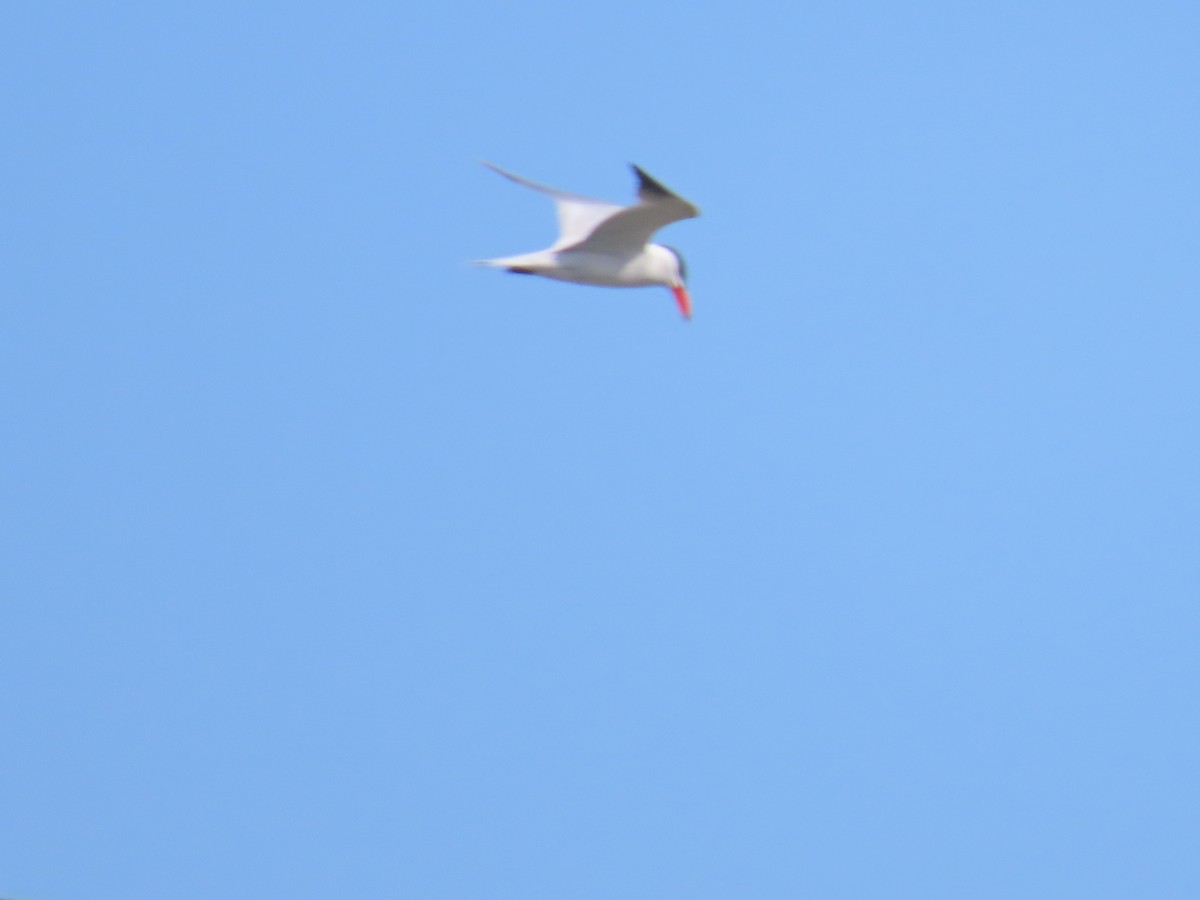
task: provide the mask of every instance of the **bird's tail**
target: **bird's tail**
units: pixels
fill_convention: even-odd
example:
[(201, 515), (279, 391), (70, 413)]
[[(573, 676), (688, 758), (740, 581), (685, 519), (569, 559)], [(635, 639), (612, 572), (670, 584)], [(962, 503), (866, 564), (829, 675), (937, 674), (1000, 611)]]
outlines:
[(522, 273), (535, 274), (548, 266), (552, 265), (552, 261), (544, 251), (497, 258), (476, 260), (472, 261), (471, 265), (508, 269), (506, 270)]

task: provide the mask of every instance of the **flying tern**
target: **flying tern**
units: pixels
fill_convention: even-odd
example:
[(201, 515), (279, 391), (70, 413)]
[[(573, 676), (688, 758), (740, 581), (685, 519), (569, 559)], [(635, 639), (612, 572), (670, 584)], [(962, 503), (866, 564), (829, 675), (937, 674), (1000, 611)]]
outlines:
[(623, 206), (554, 189), (526, 179), (485, 161), (487, 167), (515, 182), (550, 196), (555, 202), (560, 233), (556, 242), (547, 249), (524, 254), (477, 261), (478, 265), (504, 268), (511, 272), (538, 275), (552, 279), (585, 284), (620, 287), (663, 285), (671, 289), (685, 320), (691, 317), (691, 300), (686, 286), (687, 272), (682, 255), (672, 247), (649, 242), (655, 232), (669, 223), (699, 216), (699, 208), (663, 186), (636, 165), (631, 166), (638, 180), (637, 203)]

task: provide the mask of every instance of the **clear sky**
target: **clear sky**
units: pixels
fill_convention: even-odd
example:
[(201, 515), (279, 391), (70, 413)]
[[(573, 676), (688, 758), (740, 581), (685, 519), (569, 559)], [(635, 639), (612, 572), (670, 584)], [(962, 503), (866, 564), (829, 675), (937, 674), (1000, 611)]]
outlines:
[[(712, 898), (1192, 898), (1200, 896), (1200, 415), (1200, 6), (1189, 2), (548, 3), (48, 2), (9, 4), (0, 22), (0, 189), (0, 895), (29, 900)], [(551, 204), (477, 165), (482, 158), (561, 188), (623, 202), (633, 195), (633, 161), (704, 210), (663, 233), (689, 260), (695, 321), (683, 323), (666, 289), (592, 289), (469, 267), (468, 260), (538, 249), (554, 236)]]

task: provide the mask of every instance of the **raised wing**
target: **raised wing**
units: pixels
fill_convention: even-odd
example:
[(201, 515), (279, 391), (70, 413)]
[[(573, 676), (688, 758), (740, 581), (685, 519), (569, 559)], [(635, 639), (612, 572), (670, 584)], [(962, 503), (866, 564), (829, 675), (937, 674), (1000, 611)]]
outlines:
[(531, 181), (501, 168), (484, 160), (484, 165), (501, 175), (517, 183), (550, 196), (555, 202), (560, 233), (558, 239), (549, 249), (557, 250), (576, 245), (588, 239), (599, 225), (628, 208), (622, 206), (566, 192)]
[(598, 223), (589, 236), (573, 246), (578, 249), (615, 254), (631, 254), (639, 252), (648, 242), (656, 231), (670, 223), (699, 216), (701, 211), (693, 204), (672, 192), (634, 164), (632, 168), (638, 178), (638, 191), (639, 203), (622, 209)]

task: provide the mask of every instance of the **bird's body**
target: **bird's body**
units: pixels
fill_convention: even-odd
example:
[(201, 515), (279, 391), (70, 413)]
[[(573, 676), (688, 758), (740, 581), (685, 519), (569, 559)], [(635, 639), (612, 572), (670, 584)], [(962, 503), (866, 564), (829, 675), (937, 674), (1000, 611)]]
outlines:
[(502, 176), (553, 197), (557, 208), (560, 231), (559, 239), (547, 249), (519, 255), (483, 260), (478, 264), (575, 283), (619, 287), (664, 285), (672, 289), (683, 316), (690, 318), (691, 308), (686, 286), (686, 267), (680, 254), (672, 248), (650, 242), (651, 235), (666, 224), (700, 215), (694, 205), (668, 190), (637, 167), (632, 167), (639, 180), (638, 192), (639, 202), (629, 206), (622, 206), (561, 191), (532, 182), (485, 162)]

